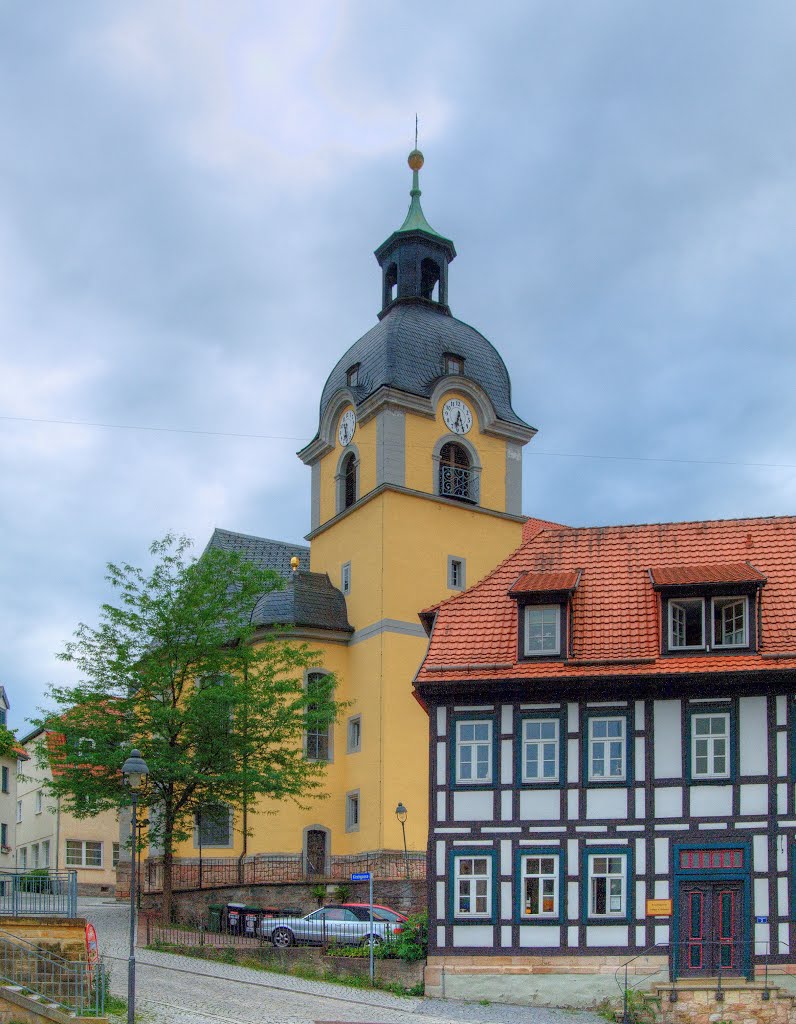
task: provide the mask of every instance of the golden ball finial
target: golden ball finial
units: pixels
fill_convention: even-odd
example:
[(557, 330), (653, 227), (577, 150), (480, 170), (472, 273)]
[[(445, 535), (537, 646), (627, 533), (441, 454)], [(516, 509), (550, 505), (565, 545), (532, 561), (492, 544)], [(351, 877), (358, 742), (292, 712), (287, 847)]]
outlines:
[(295, 555), (291, 557), (290, 562), (291, 569), (294, 573), (298, 570), (300, 563), (299, 557)]
[(419, 171), (422, 167), (424, 163), (424, 157), (421, 151), (415, 149), (410, 152), (408, 159), (408, 166), (414, 171)]

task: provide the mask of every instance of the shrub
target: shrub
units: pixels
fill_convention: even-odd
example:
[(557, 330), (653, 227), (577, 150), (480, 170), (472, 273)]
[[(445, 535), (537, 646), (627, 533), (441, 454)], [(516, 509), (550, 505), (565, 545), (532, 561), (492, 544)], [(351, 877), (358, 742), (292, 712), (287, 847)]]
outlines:
[(425, 959), (427, 955), (428, 943), (428, 914), (425, 910), (414, 915), (410, 915), (401, 932), (393, 938), (390, 944), (392, 951), (392, 955), (407, 962), (412, 962)]

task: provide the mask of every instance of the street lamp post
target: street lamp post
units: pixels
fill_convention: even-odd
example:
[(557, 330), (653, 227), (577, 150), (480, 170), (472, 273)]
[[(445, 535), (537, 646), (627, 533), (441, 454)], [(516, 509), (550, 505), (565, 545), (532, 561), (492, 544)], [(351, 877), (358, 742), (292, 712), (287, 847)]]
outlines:
[(145, 787), (148, 775), (148, 768), (139, 751), (135, 748), (122, 766), (122, 773), (125, 785), (130, 789), (132, 800), (131, 827), (131, 839), (132, 845), (131, 856), (130, 907), (130, 944), (128, 964), (128, 1024), (134, 1024), (135, 1004), (135, 936), (136, 914), (136, 861), (137, 839), (137, 805), (138, 795)]
[(407, 809), (400, 801), (395, 812), (396, 816), (402, 827), (404, 851), (405, 868), (406, 880), (409, 881), (410, 875), (405, 826), (408, 814)]

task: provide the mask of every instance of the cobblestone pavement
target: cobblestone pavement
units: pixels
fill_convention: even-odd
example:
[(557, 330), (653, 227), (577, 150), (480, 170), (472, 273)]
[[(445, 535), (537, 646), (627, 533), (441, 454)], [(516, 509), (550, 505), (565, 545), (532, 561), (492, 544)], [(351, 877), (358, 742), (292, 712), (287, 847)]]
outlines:
[[(137, 949), (137, 1006), (147, 1024), (212, 1024), (218, 1020), (242, 1024), (454, 1024), (604, 1024), (596, 1014), (494, 1004), (484, 1005), (439, 999), (401, 998), (383, 992), (358, 989), (148, 950)], [(79, 913), (90, 919), (97, 929), (100, 949), (111, 967), (111, 989), (114, 994), (126, 996), (129, 916), (126, 905), (86, 898), (79, 902)]]

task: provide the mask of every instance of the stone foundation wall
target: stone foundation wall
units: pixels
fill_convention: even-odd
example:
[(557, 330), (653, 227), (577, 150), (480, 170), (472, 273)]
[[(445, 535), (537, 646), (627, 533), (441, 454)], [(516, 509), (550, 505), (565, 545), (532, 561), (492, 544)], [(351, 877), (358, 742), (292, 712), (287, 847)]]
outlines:
[(723, 1000), (717, 1000), (715, 982), (698, 986), (691, 982), (675, 986), (678, 999), (674, 1003), (668, 998), (673, 986), (653, 986), (653, 993), (661, 1001), (656, 1004), (656, 1019), (662, 1024), (715, 1024), (719, 1021), (731, 1024), (790, 1024), (796, 1017), (796, 998), (776, 987), (768, 990), (768, 998), (764, 998), (766, 990), (762, 983), (735, 983), (723, 985)]
[[(628, 960), (627, 956), (546, 956), (538, 955), (492, 956), (470, 955), (429, 957), (425, 971), (425, 995), (464, 999), (480, 999), (524, 1005), (581, 1008), (595, 1007), (607, 1000), (615, 1002), (621, 997), (621, 989), (616, 985), (615, 972)], [(632, 977), (634, 988), (644, 989), (668, 974), (668, 959), (664, 956), (639, 957), (628, 969), (628, 978)]]
[[(314, 886), (306, 883), (290, 883), (278, 885), (229, 886), (173, 893), (174, 920), (179, 923), (191, 924), (206, 923), (210, 904), (242, 903), (256, 907), (296, 908), (305, 914), (317, 909), (319, 903), (312, 891)], [(408, 914), (424, 910), (427, 894), (426, 884), (423, 880), (398, 881), (374, 881), (374, 901)], [(348, 902), (368, 902), (368, 883), (346, 883), (349, 893)], [(157, 912), (161, 909), (161, 893), (141, 895), (141, 910)], [(337, 884), (327, 885), (327, 902), (331, 902)]]
[(80, 960), (86, 958), (86, 920), (82, 918), (71, 919), (59, 917), (46, 916), (38, 917), (3, 917), (0, 923), (3, 931), (25, 940), (69, 960)]

